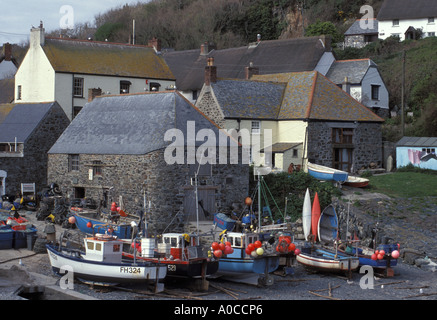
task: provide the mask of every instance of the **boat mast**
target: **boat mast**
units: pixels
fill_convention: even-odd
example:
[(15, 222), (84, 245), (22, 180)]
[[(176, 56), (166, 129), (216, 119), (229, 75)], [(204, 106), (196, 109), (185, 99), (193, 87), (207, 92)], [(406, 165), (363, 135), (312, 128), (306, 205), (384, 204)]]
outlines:
[(261, 191), (260, 174), (258, 170), (258, 229), (260, 233), (261, 231)]

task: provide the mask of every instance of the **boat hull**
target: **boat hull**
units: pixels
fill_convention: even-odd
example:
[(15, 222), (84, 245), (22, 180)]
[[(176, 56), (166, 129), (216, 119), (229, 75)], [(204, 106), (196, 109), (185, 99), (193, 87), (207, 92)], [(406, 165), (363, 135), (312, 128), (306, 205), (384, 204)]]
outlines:
[[(185, 261), (181, 260), (172, 260), (152, 258), (137, 257), (135, 258), (141, 261), (147, 261), (156, 263), (162, 265), (166, 266), (167, 270), (167, 277), (186, 278), (202, 278), (202, 269), (203, 263), (206, 263), (206, 268), (205, 277), (210, 276), (214, 274), (218, 271), (219, 265), (219, 261), (215, 260), (215, 261), (203, 259), (197, 259)], [(133, 261), (133, 254), (123, 254), (123, 256)]]
[[(94, 214), (91, 212), (86, 213), (84, 212), (82, 213), (70, 210), (71, 214), (75, 217), (76, 221), (75, 223), (78, 229), (83, 232), (87, 234), (103, 234), (107, 233), (109, 227), (111, 227), (113, 231), (112, 234), (113, 235), (120, 239), (131, 239), (131, 235), (132, 231), (131, 222), (122, 223), (118, 223), (118, 224), (106, 222), (92, 216)], [(88, 227), (88, 222), (91, 222), (92, 227)]]
[(76, 250), (62, 249), (60, 252), (55, 246), (48, 244), (46, 246), (53, 271), (58, 274), (67, 266), (69, 267), (68, 271), (72, 270), (74, 277), (80, 280), (85, 280), (100, 283), (110, 284), (129, 283), (150, 283), (164, 280), (167, 273), (167, 267), (151, 264), (144, 264), (138, 263), (135, 265), (132, 263), (106, 263), (86, 260), (80, 257), (80, 252)]
[(319, 238), (318, 237), (318, 227), (321, 214), (320, 201), (319, 203), (318, 193), (316, 192), (313, 203), (312, 207), (311, 216), (311, 232), (315, 239)]
[(348, 173), (347, 172), (318, 165), (312, 164), (313, 163), (308, 163), (308, 173), (315, 178), (319, 180), (330, 181), (344, 182), (347, 181), (348, 177)]
[(303, 230), (305, 238), (306, 239), (308, 239), (308, 237), (311, 231), (311, 210), (312, 212), (311, 205), (311, 200), (310, 195), (308, 187), (305, 195), (304, 202), (302, 216)]
[(357, 177), (348, 177), (347, 181), (344, 184), (351, 187), (359, 188), (363, 188), (369, 185), (369, 180), (365, 178)]
[(340, 256), (336, 258), (330, 253), (329, 254), (325, 254), (321, 252), (318, 255), (318, 252), (314, 253), (304, 253), (302, 252), (296, 256), (296, 260), (307, 268), (319, 271), (328, 272), (345, 272), (357, 270), (359, 266), (359, 262), (358, 258), (345, 256)]
[(218, 273), (255, 273), (260, 274), (269, 273), (275, 271), (279, 266), (279, 261), (280, 257), (276, 255), (272, 256), (267, 255), (253, 258), (246, 256), (242, 249), (235, 248), (234, 253), (221, 258), (219, 261)]
[[(350, 248), (350, 246), (347, 250), (339, 249), (343, 254), (347, 254), (358, 257), (360, 266), (366, 265), (371, 266), (375, 268), (384, 268), (393, 267), (397, 265), (397, 259), (392, 258), (390, 255), (385, 255), (383, 259), (372, 260), (371, 255), (367, 252), (375, 250), (370, 248), (359, 246), (355, 247)], [(391, 254), (391, 252), (398, 249), (397, 245), (380, 245), (376, 250), (384, 250), (387, 254)], [(358, 249), (358, 254), (356, 253)]]
[(328, 205), (323, 211), (320, 218), (318, 226), (318, 231), (319, 241), (322, 243), (326, 243), (331, 242), (337, 238), (338, 226), (338, 218), (335, 209), (332, 205)]

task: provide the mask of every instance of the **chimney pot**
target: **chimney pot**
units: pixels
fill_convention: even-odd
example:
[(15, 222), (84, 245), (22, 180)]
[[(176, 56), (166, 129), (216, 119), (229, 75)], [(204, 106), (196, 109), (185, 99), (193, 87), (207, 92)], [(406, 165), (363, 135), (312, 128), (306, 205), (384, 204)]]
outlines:
[(218, 67), (214, 66), (214, 58), (211, 57), (207, 59), (207, 65), (205, 68), (205, 85), (210, 86), (212, 82), (213, 83), (216, 83), (217, 79), (217, 68)]

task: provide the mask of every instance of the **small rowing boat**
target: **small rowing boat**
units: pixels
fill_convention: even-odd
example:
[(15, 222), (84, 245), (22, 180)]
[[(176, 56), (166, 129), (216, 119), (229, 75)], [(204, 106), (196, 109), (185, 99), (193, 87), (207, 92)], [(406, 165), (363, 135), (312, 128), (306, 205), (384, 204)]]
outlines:
[(348, 173), (347, 172), (320, 165), (315, 164), (308, 162), (308, 173), (315, 178), (319, 180), (328, 181), (344, 182), (347, 181), (348, 177)]

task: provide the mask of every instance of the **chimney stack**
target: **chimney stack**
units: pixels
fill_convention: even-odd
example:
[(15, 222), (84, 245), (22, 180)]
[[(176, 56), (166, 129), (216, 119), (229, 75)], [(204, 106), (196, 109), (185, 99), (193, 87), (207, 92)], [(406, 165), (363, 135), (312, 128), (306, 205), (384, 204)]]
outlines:
[(12, 45), (9, 43), (5, 43), (3, 46), (3, 50), (4, 60), (7, 61), (11, 61), (12, 57)]
[(41, 20), (40, 25), (40, 26), (36, 28), (33, 27), (31, 30), (30, 37), (30, 47), (33, 47), (44, 46), (45, 42), (45, 29), (43, 28), (43, 24)]
[(95, 97), (103, 95), (102, 94), (102, 89), (98, 88), (92, 88), (88, 89), (88, 102), (89, 102), (93, 101)]
[(210, 86), (212, 82), (213, 83), (216, 83), (217, 79), (217, 68), (218, 67), (214, 66), (214, 58), (211, 57), (207, 59), (207, 65), (205, 68), (205, 85)]
[(154, 48), (156, 52), (161, 52), (161, 40), (154, 37), (152, 39), (148, 41), (148, 45)]
[(351, 88), (348, 78), (349, 77), (345, 77), (344, 81), (342, 85), (342, 87), (343, 91), (344, 91), (349, 94), (350, 94)]
[(253, 67), (253, 63), (251, 61), (248, 67), (245, 67), (245, 78), (246, 80), (250, 80), (250, 78), (254, 75), (258, 75), (259, 73), (259, 68), (255, 67)]

